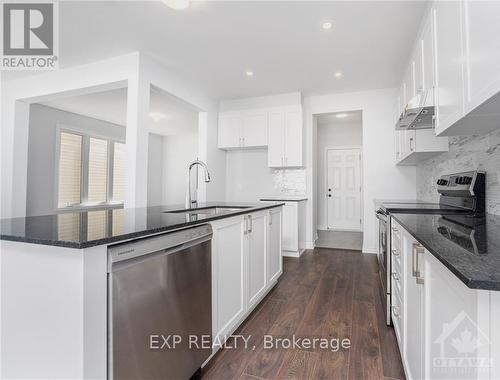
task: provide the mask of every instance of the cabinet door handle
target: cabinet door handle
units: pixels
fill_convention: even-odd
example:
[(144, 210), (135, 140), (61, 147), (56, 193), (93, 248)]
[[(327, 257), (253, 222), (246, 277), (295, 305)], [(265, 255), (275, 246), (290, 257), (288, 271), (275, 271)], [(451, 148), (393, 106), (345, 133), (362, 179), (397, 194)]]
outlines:
[(423, 278), (420, 270), (419, 255), (423, 255), (425, 251), (423, 246), (419, 243), (415, 241), (412, 245), (412, 274), (416, 279), (416, 283), (419, 284), (423, 284), (424, 282), (424, 278)]
[(400, 256), (400, 253), (395, 249), (391, 249), (392, 254), (395, 256)]
[(248, 233), (252, 233), (253, 229), (253, 223), (252, 216), (250, 215), (248, 215), (249, 227)]
[(395, 271), (394, 273), (393, 271), (392, 276), (395, 281), (400, 281), (400, 279)]
[(272, 217), (272, 213), (273, 212), (269, 211), (269, 225), (272, 225), (273, 222)]
[(414, 143), (414, 138), (410, 138), (410, 151), (414, 152), (412, 151), (414, 151), (413, 141)]

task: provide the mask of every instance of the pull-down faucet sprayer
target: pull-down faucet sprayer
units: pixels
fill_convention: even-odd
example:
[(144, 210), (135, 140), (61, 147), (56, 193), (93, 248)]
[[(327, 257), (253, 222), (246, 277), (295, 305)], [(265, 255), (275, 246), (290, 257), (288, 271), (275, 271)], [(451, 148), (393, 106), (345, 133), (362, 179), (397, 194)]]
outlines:
[(188, 209), (195, 208), (192, 206), (197, 204), (197, 195), (195, 200), (192, 200), (191, 195), (191, 169), (195, 166), (199, 165), (199, 166), (203, 167), (205, 174), (205, 182), (207, 183), (211, 181), (211, 180), (207, 165), (202, 161), (198, 160), (194, 160), (189, 164), (187, 172), (187, 186), (186, 193), (185, 208)]

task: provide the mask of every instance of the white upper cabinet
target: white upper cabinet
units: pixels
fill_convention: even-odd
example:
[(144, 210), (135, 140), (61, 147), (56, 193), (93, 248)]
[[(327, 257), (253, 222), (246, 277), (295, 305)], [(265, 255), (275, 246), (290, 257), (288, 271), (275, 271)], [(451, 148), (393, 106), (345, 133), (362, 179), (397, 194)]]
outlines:
[(436, 2), (435, 6), (437, 51), (437, 81), (438, 95), (436, 129), (436, 134), (451, 135), (483, 134), (498, 128), (500, 115), (500, 38), (500, 1), (481, 1), (463, 0), (450, 2), (443, 1)]
[(302, 166), (302, 159), (303, 149), (302, 145), (303, 135), (303, 125), (302, 110), (300, 106), (298, 107), (291, 107), (285, 110), (285, 126), (284, 149), (284, 162), (286, 167), (297, 167)]
[(424, 91), (431, 90), (435, 87), (435, 72), (436, 68), (435, 61), (435, 51), (434, 28), (434, 11), (431, 11), (430, 15), (427, 19), (423, 31), (421, 41), (422, 61), (421, 66), (422, 74), (422, 85)]
[(242, 118), (240, 112), (225, 112), (219, 114), (218, 139), (218, 147), (222, 149), (228, 149), (237, 147), (241, 147), (242, 141)]
[(234, 111), (223, 112), (219, 113), (218, 144), (218, 148), (223, 149), (255, 148), (267, 146), (268, 128), (268, 113), (266, 109), (254, 109), (256, 110)]
[(299, 167), (303, 165), (303, 121), (301, 105), (280, 107), (221, 112), (219, 114), (218, 137), (218, 148), (228, 150), (234, 149), (261, 148), (268, 147), (268, 167)]
[[(421, 33), (416, 40), (414, 50), (410, 61), (407, 68), (400, 88), (398, 100), (400, 107), (401, 113), (412, 98), (417, 95), (425, 92), (428, 96), (432, 96), (435, 92), (437, 75), (436, 74), (436, 42), (434, 36), (434, 27), (435, 13), (433, 8), (424, 21)], [(434, 129), (430, 129), (407, 130), (395, 131), (395, 157), (397, 165), (415, 165), (419, 162), (427, 159), (442, 152), (448, 151), (449, 147), (447, 137), (437, 137)], [(438, 107), (442, 115), (451, 112), (451, 105)], [(453, 81), (450, 77), (448, 82), (452, 83)], [(457, 107), (457, 101), (453, 102)]]
[(462, 48), (462, 3), (458, 1), (440, 1), (435, 3), (435, 28), (437, 61), (436, 96), (436, 119), (435, 123), (436, 133), (439, 134), (461, 118), (463, 115), (463, 98), (464, 94), (463, 81), (463, 75), (464, 71), (463, 60), (464, 52)]
[(466, 48), (468, 69), (467, 76), (467, 84), (466, 111), (471, 110), (479, 105), (485, 100), (496, 94), (500, 88), (500, 1), (469, 1), (464, 2), (465, 29), (466, 31)]
[(263, 147), (267, 146), (268, 142), (268, 115), (267, 110), (251, 110), (247, 111), (242, 111), (242, 121), (243, 131), (242, 135), (243, 139), (243, 147)]
[(303, 154), (303, 130), (302, 107), (298, 105), (277, 108), (270, 111), (269, 116), (268, 156), (268, 167), (297, 167), (302, 166)]
[(284, 149), (285, 120), (285, 113), (280, 109), (276, 109), (269, 112), (268, 147), (269, 145), (268, 154), (268, 166), (272, 167), (274, 166), (278, 167), (283, 165)]

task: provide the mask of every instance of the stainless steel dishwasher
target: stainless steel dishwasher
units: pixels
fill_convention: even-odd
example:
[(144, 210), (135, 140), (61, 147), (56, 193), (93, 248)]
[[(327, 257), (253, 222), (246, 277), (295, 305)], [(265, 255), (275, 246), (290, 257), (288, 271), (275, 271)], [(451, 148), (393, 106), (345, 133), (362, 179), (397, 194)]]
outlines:
[(211, 246), (212, 230), (210, 224), (133, 241), (113, 246), (108, 249), (108, 379), (188, 379), (198, 370), (211, 353), (210, 347), (203, 347), (201, 338), (212, 335), (211, 300)]

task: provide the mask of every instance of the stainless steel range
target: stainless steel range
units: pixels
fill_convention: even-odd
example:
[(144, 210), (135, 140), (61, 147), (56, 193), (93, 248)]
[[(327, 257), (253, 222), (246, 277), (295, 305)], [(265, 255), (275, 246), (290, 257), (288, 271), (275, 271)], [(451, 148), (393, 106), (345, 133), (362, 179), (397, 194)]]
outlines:
[(391, 271), (391, 256), (392, 252), (391, 243), (391, 214), (400, 213), (414, 213), (470, 216), (482, 215), (485, 211), (485, 173), (478, 171), (469, 171), (460, 173), (444, 175), (437, 180), (437, 190), (440, 195), (439, 203), (419, 202), (410, 203), (406, 202), (383, 202), (376, 212), (376, 216), (379, 222), (379, 249), (378, 253), (379, 273), (381, 285), (382, 299), (386, 313), (386, 325), (391, 325), (390, 309), (391, 305), (391, 283), (390, 279)]

